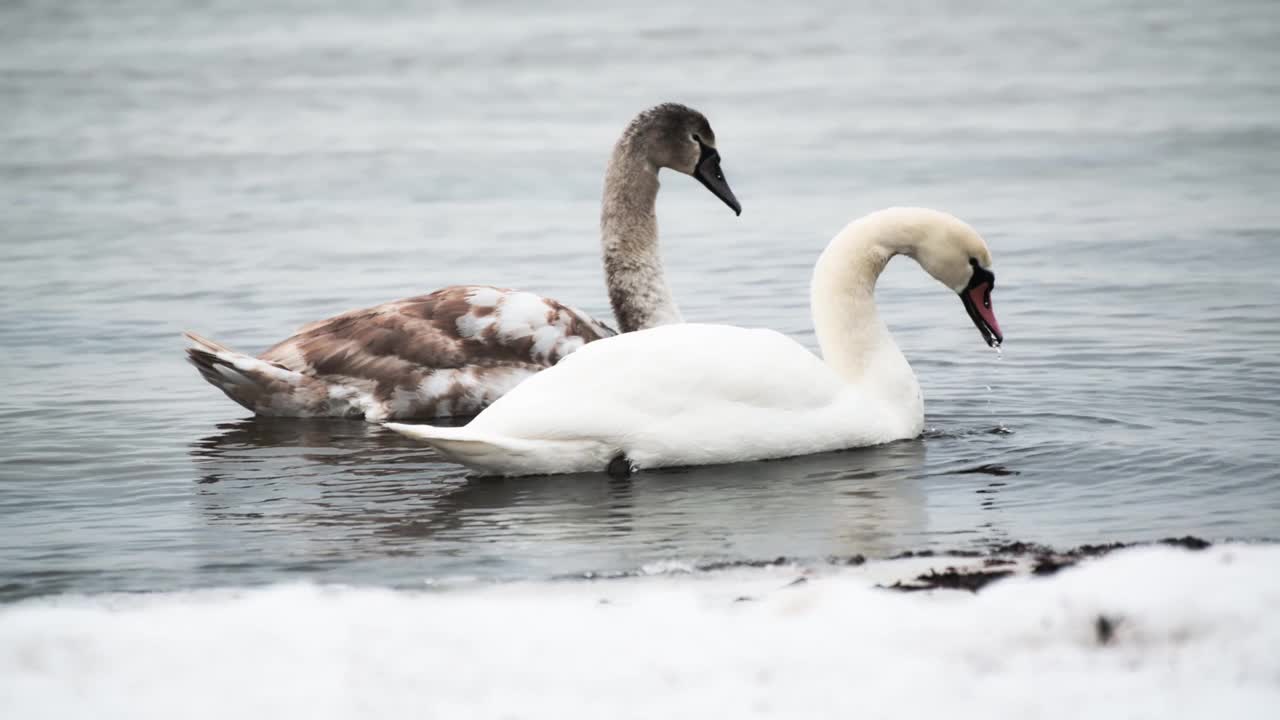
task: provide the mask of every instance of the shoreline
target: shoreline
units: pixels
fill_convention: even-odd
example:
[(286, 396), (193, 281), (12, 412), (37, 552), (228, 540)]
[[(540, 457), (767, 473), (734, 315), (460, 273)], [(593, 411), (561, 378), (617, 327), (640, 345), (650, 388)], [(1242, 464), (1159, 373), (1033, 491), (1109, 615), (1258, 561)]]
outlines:
[(1272, 610), (1280, 603), (1280, 545), (1222, 544), (1196, 551), (1160, 545), (1112, 550), (1049, 575), (1032, 575), (1030, 559), (1019, 561), (1026, 572), (976, 591), (903, 592), (887, 589), (892, 582), (937, 571), (940, 563), (980, 568), (985, 559), (926, 555), (797, 573), (794, 565), (743, 567), (705, 573), (639, 576), (608, 582), (532, 582), (470, 587), (442, 592), (293, 584), (260, 588), (33, 600), (0, 608), (0, 710), (8, 717), (250, 718), (301, 715), (337, 718), (401, 715), (489, 717), (776, 717), (947, 713), (947, 717), (1204, 717), (1210, 712), (1260, 719), (1280, 701), (1280, 621)]

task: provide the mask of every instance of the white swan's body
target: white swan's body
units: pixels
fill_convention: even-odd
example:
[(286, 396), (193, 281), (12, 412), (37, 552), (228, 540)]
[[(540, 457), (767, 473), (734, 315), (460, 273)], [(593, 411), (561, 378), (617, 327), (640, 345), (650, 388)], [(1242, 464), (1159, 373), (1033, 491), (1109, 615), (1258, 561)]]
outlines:
[(510, 475), (604, 470), (621, 457), (633, 468), (711, 464), (776, 458), (885, 443), (917, 436), (923, 430), (923, 401), (915, 375), (875, 310), (874, 283), (889, 259), (896, 254), (912, 254), (936, 277), (962, 294), (985, 290), (987, 325), (1000, 337), (989, 308), (989, 251), (973, 229), (951, 216), (929, 210), (905, 208), (882, 211), (853, 222), (832, 241), (815, 267), (811, 304), (823, 358), (775, 331), (718, 325), (685, 324), (655, 328), (594, 342), (516, 388), (462, 428), (388, 424), (398, 432), (425, 440), (447, 457), (487, 473)]
[(547, 371), (534, 376), (462, 428), (390, 424), (390, 428), (426, 440), (452, 459), (493, 474), (536, 474), (603, 470), (620, 454), (640, 468), (722, 463), (799, 455), (886, 442), (920, 434), (923, 419), (917, 385), (906, 398), (883, 397), (871, 388), (848, 385), (818, 357), (786, 336), (771, 330), (685, 323), (646, 330), (591, 343)]

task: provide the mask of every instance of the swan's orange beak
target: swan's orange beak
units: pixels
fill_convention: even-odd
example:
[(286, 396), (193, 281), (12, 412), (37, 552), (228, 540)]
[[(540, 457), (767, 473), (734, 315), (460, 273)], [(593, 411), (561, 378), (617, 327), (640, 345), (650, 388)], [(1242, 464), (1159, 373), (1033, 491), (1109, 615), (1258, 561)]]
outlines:
[(998, 347), (1003, 343), (1003, 336), (993, 310), (991, 300), (991, 292), (994, 287), (995, 278), (993, 273), (980, 267), (975, 262), (973, 276), (969, 284), (960, 294), (963, 303), (969, 315), (989, 346)]

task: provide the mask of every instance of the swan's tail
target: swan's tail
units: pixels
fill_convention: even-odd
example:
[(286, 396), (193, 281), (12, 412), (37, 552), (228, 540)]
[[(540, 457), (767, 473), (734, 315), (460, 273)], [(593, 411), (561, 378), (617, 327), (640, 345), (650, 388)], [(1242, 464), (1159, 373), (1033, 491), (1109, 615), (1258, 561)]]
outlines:
[(197, 368), (206, 381), (223, 391), (231, 399), (250, 410), (262, 414), (296, 414), (288, 412), (316, 380), (280, 365), (237, 352), (193, 333), (187, 332), (184, 336), (193, 344), (186, 349), (188, 361)]
[(609, 450), (596, 441), (530, 439), (506, 436), (474, 430), (469, 427), (443, 427), (421, 424), (384, 423), (385, 427), (412, 438), (424, 441), (446, 458), (487, 474), (504, 475), (526, 475), (602, 471), (607, 467), (610, 457)]

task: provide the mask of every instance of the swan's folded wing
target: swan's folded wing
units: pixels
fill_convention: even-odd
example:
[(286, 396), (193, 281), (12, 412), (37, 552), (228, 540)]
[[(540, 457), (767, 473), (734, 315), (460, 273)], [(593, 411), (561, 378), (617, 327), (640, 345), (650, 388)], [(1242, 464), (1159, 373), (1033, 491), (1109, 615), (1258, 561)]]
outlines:
[(595, 340), (613, 334), (612, 330), (576, 309), (532, 293), (482, 286), (453, 286), (429, 294), (353, 311), (305, 326), (299, 332), (260, 355), (264, 361), (328, 383), (338, 397), (362, 398), (363, 415), (370, 418), (473, 415), (528, 377)]
[(591, 341), (614, 334), (610, 328), (574, 308), (537, 294), (487, 286), (453, 286), (428, 294), (349, 312), (304, 326), (296, 334), (264, 352), (262, 358), (304, 372), (383, 380), (406, 377), (433, 368), (505, 365), (549, 366)]
[(720, 325), (681, 324), (624, 334), (587, 346), (552, 369), (537, 374), (476, 418), (473, 427), (510, 436), (541, 439), (603, 437), (625, 446), (626, 436), (658, 423), (668, 423), (676, 417), (691, 428), (729, 422), (747, 415), (778, 420), (790, 411), (810, 411), (831, 402), (844, 386), (820, 358), (779, 332)]

